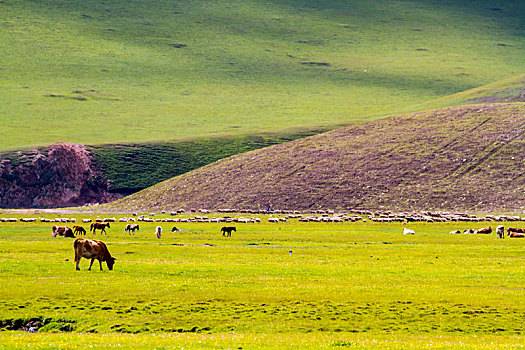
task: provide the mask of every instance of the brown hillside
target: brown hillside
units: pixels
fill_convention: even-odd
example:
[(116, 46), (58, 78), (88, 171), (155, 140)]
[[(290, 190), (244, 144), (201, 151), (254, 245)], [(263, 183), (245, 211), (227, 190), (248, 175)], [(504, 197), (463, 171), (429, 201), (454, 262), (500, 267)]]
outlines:
[(159, 184), (110, 205), (115, 210), (171, 210), (179, 208), (207, 208), (263, 209), (270, 205), (274, 208), (304, 210), (327, 209), (464, 210), (489, 212), (500, 211), (523, 212), (525, 204), (525, 103), (513, 103), (451, 107), (443, 109), (394, 117), (361, 125), (343, 128), (315, 136), (246, 153), (228, 158)]

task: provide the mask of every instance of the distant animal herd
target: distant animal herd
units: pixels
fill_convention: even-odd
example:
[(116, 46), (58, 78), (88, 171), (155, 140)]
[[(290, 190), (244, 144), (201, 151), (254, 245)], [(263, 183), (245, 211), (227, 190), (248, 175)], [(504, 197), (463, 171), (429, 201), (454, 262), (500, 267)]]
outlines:
[[(268, 223), (286, 223), (290, 219), (296, 219), (300, 222), (342, 222), (349, 221), (353, 222), (360, 221), (366, 222), (368, 217), (371, 222), (402, 222), (406, 225), (412, 222), (439, 222), (456, 221), (469, 222), (492, 221), (525, 221), (525, 219), (518, 216), (487, 216), (480, 218), (471, 215), (461, 214), (423, 213), (423, 215), (402, 215), (388, 212), (377, 215), (367, 212), (359, 212), (360, 215), (350, 215), (342, 214), (337, 216), (330, 211), (307, 216), (290, 212), (285, 217), (274, 217), (272, 213), (268, 219)], [(112, 270), (116, 259), (109, 252), (105, 243), (99, 240), (76, 237), (87, 234), (87, 230), (78, 224), (71, 227), (54, 225), (52, 229), (52, 237), (62, 236), (71, 238), (75, 238), (74, 245), (76, 269), (80, 270), (79, 265), (81, 258), (92, 259), (88, 269), (90, 271), (95, 259), (99, 261), (100, 268), (102, 271), (102, 262), (106, 262), (108, 269)], [(124, 232), (130, 235), (135, 235), (135, 231), (140, 231), (140, 225), (134, 222), (203, 222), (218, 223), (222, 222), (229, 223), (261, 223), (261, 218), (254, 218), (234, 217), (210, 218), (203, 216), (196, 216), (192, 218), (172, 218), (156, 219), (140, 216), (136, 218), (120, 218), (118, 222), (133, 222), (126, 225)], [(82, 222), (86, 224), (90, 223), (89, 232), (94, 235), (99, 231), (100, 235), (107, 235), (107, 229), (111, 229), (110, 222), (116, 222), (117, 218), (106, 218), (104, 219), (83, 219)], [(76, 218), (58, 218), (54, 219), (40, 218), (0, 218), (0, 222), (44, 222), (77, 223)], [(452, 234), (489, 234), (493, 233), (492, 226), (475, 229), (456, 230), (448, 232)], [(509, 227), (506, 231), (508, 238), (525, 238), (525, 228)], [(232, 232), (237, 232), (237, 228), (233, 226), (223, 226), (219, 232), (225, 237), (231, 237)], [(498, 225), (495, 232), (498, 238), (504, 239), (505, 235), (505, 229), (503, 225)], [(162, 226), (156, 226), (154, 232), (156, 238), (161, 239), (163, 230)], [(416, 235), (414, 230), (404, 227), (403, 235)], [(181, 232), (180, 228), (173, 226), (170, 232)], [(156, 215), (153, 212), (150, 216)], [(362, 216), (368, 214), (366, 218)]]

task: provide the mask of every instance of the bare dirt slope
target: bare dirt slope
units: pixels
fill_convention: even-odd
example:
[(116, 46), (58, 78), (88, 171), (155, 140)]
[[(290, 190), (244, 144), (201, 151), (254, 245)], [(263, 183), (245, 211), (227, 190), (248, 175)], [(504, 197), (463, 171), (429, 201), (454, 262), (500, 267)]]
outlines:
[(45, 148), (38, 148), (0, 155), (0, 208), (37, 208), (75, 206), (98, 202), (104, 203), (121, 197), (108, 192), (108, 182), (104, 178), (99, 170), (94, 166), (90, 152), (82, 145), (70, 143), (57, 143)]
[(525, 103), (460, 106), (394, 117), (365, 124), (338, 129), (327, 133), (234, 156), (166, 181), (109, 205), (111, 209), (128, 210), (151, 210), (187, 208), (217, 209), (222, 208), (263, 209), (271, 205), (275, 208), (304, 210), (321, 209), (395, 209), (404, 210), (429, 209), (487, 211), (524, 211), (525, 204)]

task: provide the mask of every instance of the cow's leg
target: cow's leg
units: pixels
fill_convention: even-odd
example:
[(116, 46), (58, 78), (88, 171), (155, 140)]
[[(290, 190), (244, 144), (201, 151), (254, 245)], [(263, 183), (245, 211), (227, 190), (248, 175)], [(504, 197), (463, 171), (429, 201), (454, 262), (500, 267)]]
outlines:
[(100, 270), (103, 271), (102, 266), (102, 262), (99, 258), (98, 262), (99, 260)]
[(92, 258), (90, 264), (89, 268), (88, 269), (90, 272), (91, 270), (91, 268), (95, 259), (96, 258)]
[(75, 258), (76, 266), (76, 270), (80, 270), (79, 265), (80, 259), (76, 257)]

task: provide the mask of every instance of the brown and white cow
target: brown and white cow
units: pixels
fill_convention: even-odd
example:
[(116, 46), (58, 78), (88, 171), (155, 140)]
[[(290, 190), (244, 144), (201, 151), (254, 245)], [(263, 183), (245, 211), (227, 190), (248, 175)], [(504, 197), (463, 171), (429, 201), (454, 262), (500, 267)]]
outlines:
[(74, 241), (75, 260), (76, 266), (76, 270), (80, 270), (79, 263), (82, 257), (87, 259), (91, 259), (90, 265), (88, 269), (90, 271), (95, 259), (99, 260), (100, 268), (102, 272), (102, 261), (105, 261), (107, 265), (109, 270), (113, 270), (113, 266), (115, 262), (116, 258), (112, 257), (107, 248), (104, 242), (97, 240), (78, 238)]
[(508, 228), (507, 230), (507, 234), (511, 233), (509, 232), (521, 233), (525, 233), (525, 228)]
[(489, 225), (489, 227), (482, 228), (475, 231), (476, 234), (488, 234), (492, 233), (492, 229)]
[(66, 237), (73, 238), (75, 237), (73, 233), (72, 229), (66, 226), (53, 226), (52, 229), (52, 237), (56, 237), (57, 235)]
[(521, 228), (508, 228), (507, 231), (507, 235), (511, 238), (525, 238), (525, 229)]

